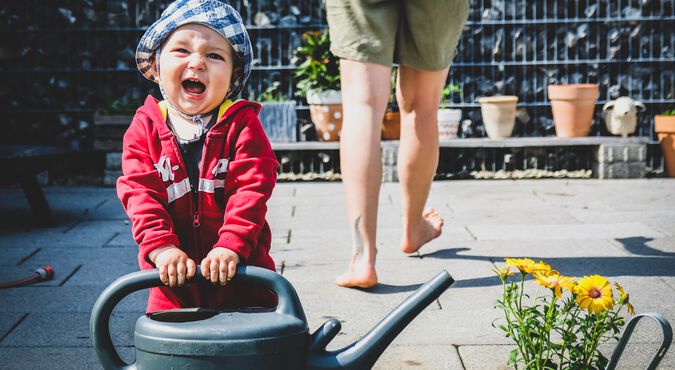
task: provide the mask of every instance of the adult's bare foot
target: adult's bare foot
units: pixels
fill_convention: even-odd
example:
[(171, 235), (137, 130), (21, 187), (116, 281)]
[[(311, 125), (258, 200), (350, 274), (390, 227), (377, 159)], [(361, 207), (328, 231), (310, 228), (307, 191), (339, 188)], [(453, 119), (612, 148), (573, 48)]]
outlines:
[(351, 263), (347, 271), (341, 274), (336, 277), (336, 285), (343, 287), (348, 287), (369, 288), (374, 286), (377, 284), (378, 280), (374, 265), (358, 263)]
[(405, 231), (401, 243), (401, 250), (405, 253), (413, 253), (419, 250), (423, 245), (440, 236), (444, 222), (444, 221), (440, 214), (431, 207), (423, 212), (422, 218), (417, 225), (410, 225)]

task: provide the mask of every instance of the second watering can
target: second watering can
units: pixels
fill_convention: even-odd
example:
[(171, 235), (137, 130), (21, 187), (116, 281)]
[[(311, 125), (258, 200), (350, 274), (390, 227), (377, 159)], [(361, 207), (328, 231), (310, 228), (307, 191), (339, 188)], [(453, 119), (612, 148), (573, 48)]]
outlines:
[[(137, 360), (129, 365), (122, 360), (112, 344), (109, 327), (110, 315), (119, 301), (132, 292), (162, 285), (158, 271), (150, 270), (133, 273), (121, 277), (104, 290), (93, 307), (90, 324), (92, 340), (100, 361), (105, 369), (147, 370), (152, 369), (273, 369), (366, 369), (372, 367), (384, 350), (409, 322), (438, 297), (454, 282), (451, 276), (444, 270), (420, 288), (397, 307), (369, 332), (354, 343), (336, 351), (326, 351), (325, 347), (339, 333), (341, 326), (338, 320), (330, 319), (310, 336), (305, 314), (293, 286), (282, 276), (272, 271), (252, 266), (239, 266), (233, 281), (260, 285), (273, 291), (278, 297), (278, 307), (266, 311), (247, 309), (236, 311), (221, 311), (206, 309), (179, 309), (141, 316), (137, 321), (134, 336)], [(190, 283), (206, 283), (198, 271)]]

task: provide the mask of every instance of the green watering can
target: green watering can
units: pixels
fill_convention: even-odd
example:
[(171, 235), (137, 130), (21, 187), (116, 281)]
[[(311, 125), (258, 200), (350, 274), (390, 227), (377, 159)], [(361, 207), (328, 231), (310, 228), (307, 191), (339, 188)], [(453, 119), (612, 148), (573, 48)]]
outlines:
[[(426, 307), (443, 293), (454, 281), (445, 269), (418, 289), (375, 326), (372, 330), (352, 344), (335, 351), (325, 351), (327, 344), (339, 333), (341, 326), (338, 320), (330, 319), (310, 335), (306, 318), (295, 289), (284, 277), (272, 271), (252, 266), (239, 266), (233, 281), (259, 285), (272, 291), (278, 296), (278, 305), (275, 310), (262, 311), (258, 310), (222, 311), (207, 309), (179, 309), (141, 316), (136, 322), (134, 338), (136, 361), (129, 365), (122, 360), (112, 344), (109, 327), (110, 314), (121, 299), (135, 291), (163, 285), (157, 270), (149, 270), (128, 274), (118, 279), (103, 291), (93, 307), (90, 324), (92, 340), (100, 361), (105, 369), (145, 370), (188, 369), (327, 369), (366, 369), (371, 367), (397, 335)], [(190, 283), (206, 283), (198, 271)]]

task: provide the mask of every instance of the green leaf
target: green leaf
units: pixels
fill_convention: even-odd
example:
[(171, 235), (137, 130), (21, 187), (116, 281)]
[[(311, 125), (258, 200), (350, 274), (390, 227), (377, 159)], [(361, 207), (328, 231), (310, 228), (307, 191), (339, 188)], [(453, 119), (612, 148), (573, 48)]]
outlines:
[(518, 359), (518, 349), (516, 348), (510, 352), (509, 357), (508, 364), (510, 365), (514, 365), (517, 363)]

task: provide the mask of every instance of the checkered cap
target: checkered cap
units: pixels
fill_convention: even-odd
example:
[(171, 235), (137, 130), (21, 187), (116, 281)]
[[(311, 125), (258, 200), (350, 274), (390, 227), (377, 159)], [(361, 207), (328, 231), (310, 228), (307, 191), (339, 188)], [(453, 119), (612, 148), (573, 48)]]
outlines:
[(152, 72), (151, 64), (155, 57), (156, 51), (173, 31), (184, 24), (195, 23), (204, 25), (211, 28), (220, 34), (230, 43), (243, 65), (243, 72), (237, 80), (233, 82), (228, 98), (235, 97), (242, 91), (251, 71), (252, 57), (252, 48), (249, 36), (245, 28), (241, 17), (234, 8), (217, 0), (177, 0), (169, 5), (158, 20), (151, 25), (142, 37), (137, 47), (136, 54), (136, 61), (139, 71), (149, 80), (157, 82)]

